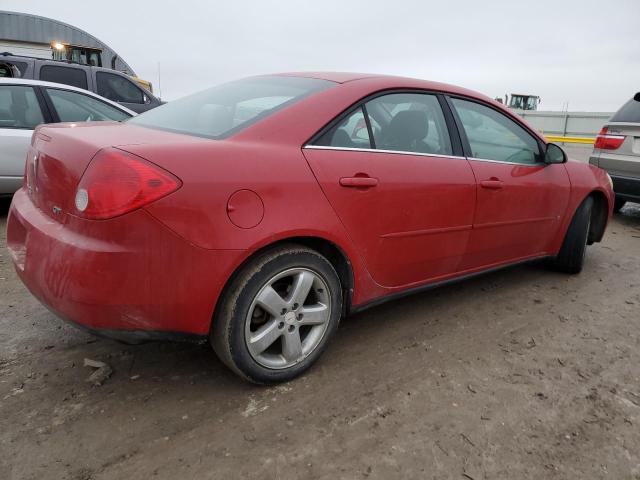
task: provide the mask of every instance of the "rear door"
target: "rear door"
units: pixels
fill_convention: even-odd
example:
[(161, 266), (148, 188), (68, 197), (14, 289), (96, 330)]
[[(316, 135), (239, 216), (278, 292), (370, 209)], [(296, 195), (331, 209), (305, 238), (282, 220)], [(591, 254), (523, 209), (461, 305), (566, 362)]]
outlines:
[(568, 204), (570, 193), (570, 183), (564, 164), (544, 164), (541, 142), (521, 125), (505, 114), (490, 106), (471, 99), (461, 98), (451, 98), (451, 102), (477, 183), (477, 205), (469, 247), (464, 263), (464, 269), (484, 268), (548, 253), (550, 244), (556, 236)]
[(398, 92), (379, 96), (358, 105), (338, 120), (304, 148), (304, 153), (323, 190), (366, 263), (374, 280), (385, 287), (397, 287), (440, 278), (457, 272), (469, 240), (475, 203), (475, 181), (469, 164), (463, 156), (459, 142), (451, 140), (440, 100), (433, 94), (413, 92)]
[(24, 85), (0, 84), (0, 193), (13, 193), (21, 183), (25, 168), (25, 158), (30, 144), (31, 136), (35, 127), (46, 121), (46, 110), (36, 89), (30, 86)]

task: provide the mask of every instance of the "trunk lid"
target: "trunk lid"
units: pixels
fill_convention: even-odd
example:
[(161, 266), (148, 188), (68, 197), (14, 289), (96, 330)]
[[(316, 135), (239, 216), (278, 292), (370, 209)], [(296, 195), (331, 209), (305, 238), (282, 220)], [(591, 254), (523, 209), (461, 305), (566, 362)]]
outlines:
[(608, 171), (611, 175), (627, 177), (640, 177), (640, 123), (610, 122), (605, 125), (608, 135), (617, 136), (623, 136), (624, 140), (618, 149), (603, 149), (599, 150), (599, 167)]
[(27, 155), (26, 164), (26, 186), (33, 203), (46, 214), (58, 222), (65, 223), (69, 215), (75, 211), (74, 202), (77, 186), (85, 170), (97, 152), (104, 148), (118, 146), (153, 144), (158, 145), (180, 142), (189, 142), (190, 138), (186, 136), (118, 122), (94, 122), (96, 123), (58, 124), (44, 125), (35, 130), (32, 140), (32, 145)]
[(622, 123), (615, 123), (613, 122), (606, 125), (608, 128), (608, 133), (611, 135), (620, 135), (625, 136), (625, 140), (619, 149), (616, 150), (615, 153), (626, 155), (640, 155), (640, 124)]

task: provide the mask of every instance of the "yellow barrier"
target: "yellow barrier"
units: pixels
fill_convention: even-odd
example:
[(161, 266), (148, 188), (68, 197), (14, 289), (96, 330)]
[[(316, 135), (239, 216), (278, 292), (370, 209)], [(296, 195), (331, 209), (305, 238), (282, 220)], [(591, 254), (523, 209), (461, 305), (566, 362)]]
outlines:
[(575, 137), (555, 136), (551, 136), (545, 135), (546, 139), (552, 142), (568, 143), (587, 144), (593, 145), (595, 141), (595, 138), (583, 137)]

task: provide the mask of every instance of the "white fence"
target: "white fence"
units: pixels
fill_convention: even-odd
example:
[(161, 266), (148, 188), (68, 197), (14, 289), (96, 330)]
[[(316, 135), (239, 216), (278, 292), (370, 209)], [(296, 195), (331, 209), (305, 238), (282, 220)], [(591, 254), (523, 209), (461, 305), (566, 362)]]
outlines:
[(602, 127), (613, 114), (609, 112), (569, 112), (547, 111), (527, 111), (515, 110), (516, 113), (545, 135), (553, 136), (574, 137), (595, 137)]

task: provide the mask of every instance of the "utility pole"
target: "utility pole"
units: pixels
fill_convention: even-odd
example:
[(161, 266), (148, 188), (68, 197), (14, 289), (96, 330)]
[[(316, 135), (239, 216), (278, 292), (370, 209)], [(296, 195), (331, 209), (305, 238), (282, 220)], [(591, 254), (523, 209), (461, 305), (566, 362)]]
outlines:
[(161, 74), (160, 63), (159, 60), (157, 64), (158, 72), (158, 90), (159, 94), (158, 95), (159, 99), (162, 99), (161, 80)]

